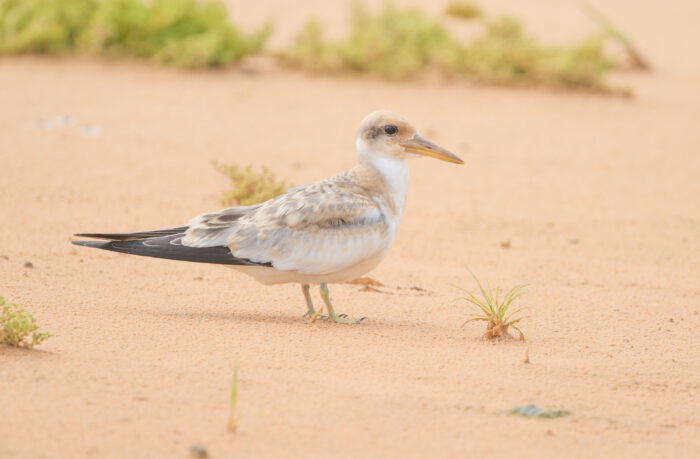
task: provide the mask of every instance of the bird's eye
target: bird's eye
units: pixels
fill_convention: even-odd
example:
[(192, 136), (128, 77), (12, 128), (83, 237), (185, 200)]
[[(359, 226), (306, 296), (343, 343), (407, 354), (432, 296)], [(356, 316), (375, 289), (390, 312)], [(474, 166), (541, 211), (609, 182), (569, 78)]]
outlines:
[(398, 129), (396, 126), (392, 125), (385, 125), (384, 128), (385, 133), (389, 135), (394, 135), (397, 133)]

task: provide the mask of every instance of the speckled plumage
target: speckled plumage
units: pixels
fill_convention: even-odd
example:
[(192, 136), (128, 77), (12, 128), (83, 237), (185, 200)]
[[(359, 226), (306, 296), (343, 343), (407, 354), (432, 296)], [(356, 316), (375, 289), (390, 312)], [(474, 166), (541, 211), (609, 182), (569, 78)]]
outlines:
[(364, 260), (385, 254), (393, 241), (401, 215), (399, 210), (403, 203), (396, 203), (390, 194), (386, 193), (387, 185), (379, 173), (366, 165), (358, 165), (353, 168), (324, 180), (292, 189), (287, 193), (264, 203), (253, 206), (232, 208), (199, 216), (191, 221), (181, 243), (195, 247), (208, 247), (226, 245), (235, 257), (262, 263), (271, 263), (276, 271), (289, 271), (289, 277), (279, 273), (267, 275), (253, 274), (257, 270), (241, 269), (266, 283), (274, 283), (283, 281), (298, 282), (299, 274), (317, 278), (314, 282), (319, 283), (327, 275), (333, 275), (353, 267)]
[(110, 241), (75, 241), (74, 244), (145, 256), (228, 265), (249, 275), (264, 284), (295, 282), (302, 284), (310, 316), (317, 317), (308, 293), (308, 283), (321, 284), (321, 294), (328, 309), (330, 318), (337, 322), (353, 322), (334, 313), (325, 283), (349, 281), (370, 271), (386, 256), (393, 242), (400, 223), (408, 189), (409, 174), (406, 159), (422, 155), (460, 164), (461, 160), (449, 152), (419, 136), (406, 119), (392, 112), (378, 111), (366, 117), (361, 124), (356, 136), (357, 166), (321, 181), (295, 188), (281, 196), (257, 205), (230, 208), (196, 217), (185, 226), (170, 229), (132, 233), (97, 233), (77, 235)]

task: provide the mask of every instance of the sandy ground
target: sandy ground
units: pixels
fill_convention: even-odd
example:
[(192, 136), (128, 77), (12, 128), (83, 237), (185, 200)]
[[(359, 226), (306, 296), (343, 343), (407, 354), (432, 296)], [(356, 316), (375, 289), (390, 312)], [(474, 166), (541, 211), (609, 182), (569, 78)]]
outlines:
[[(272, 70), (261, 72), (184, 73), (138, 63), (18, 58), (0, 60), (0, 256), (0, 294), (29, 308), (54, 337), (34, 351), (0, 347), (0, 457), (186, 457), (192, 444), (204, 445), (211, 457), (694, 457), (700, 456), (700, 256), (700, 63), (678, 44), (700, 42), (690, 20), (699, 13), (696, 1), (638, 4), (620, 0), (608, 5), (658, 67), (654, 74), (617, 76), (638, 93), (634, 101), (585, 95), (421, 83), (392, 84), (369, 80), (318, 78)], [(132, 257), (70, 246), (71, 233), (82, 231), (125, 231), (175, 226), (202, 212), (218, 209), (218, 195), (227, 183), (209, 164), (213, 160), (268, 166), (297, 185), (327, 176), (354, 164), (354, 132), (363, 115), (381, 106), (406, 114), (422, 133), (466, 159), (466, 167), (425, 159), (412, 164), (412, 182), (403, 224), (391, 254), (370, 276), (387, 284), (383, 293), (361, 292), (356, 285), (330, 286), (337, 308), (353, 317), (369, 316), (361, 326), (308, 323), (298, 285), (263, 287), (243, 275), (220, 267)], [(531, 335), (531, 365), (523, 364), (524, 342), (485, 343), (481, 324), (459, 328), (471, 309), (455, 300), (458, 285), (476, 289), (465, 267), (499, 285), (533, 284), (527, 303), (536, 307), (535, 321), (525, 327)], [(554, 420), (532, 420), (505, 415), (505, 410), (524, 403), (569, 410), (572, 415)], [(230, 381), (234, 362), (240, 363), (238, 434), (226, 431)], [(230, 1), (247, 25), (286, 11), (274, 2), (259, 2), (251, 9)], [(541, 1), (537, 7), (519, 6), (536, 29), (546, 30), (553, 2)], [(585, 19), (570, 5), (560, 21), (574, 31), (585, 30)], [(37, 122), (65, 114), (75, 118), (75, 125), (42, 129)], [(323, 2), (310, 2), (291, 19), (324, 14)], [(493, 2), (518, 12), (516, 2)]]

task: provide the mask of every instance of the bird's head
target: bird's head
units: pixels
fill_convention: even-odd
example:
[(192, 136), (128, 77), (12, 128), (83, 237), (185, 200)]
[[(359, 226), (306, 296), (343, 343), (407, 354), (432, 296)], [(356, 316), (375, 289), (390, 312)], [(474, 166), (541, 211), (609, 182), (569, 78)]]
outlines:
[(407, 119), (402, 116), (387, 110), (378, 110), (368, 115), (361, 123), (357, 135), (356, 144), (358, 155), (384, 154), (400, 160), (421, 156), (428, 156), (452, 163), (464, 164), (460, 158), (443, 148), (421, 137)]

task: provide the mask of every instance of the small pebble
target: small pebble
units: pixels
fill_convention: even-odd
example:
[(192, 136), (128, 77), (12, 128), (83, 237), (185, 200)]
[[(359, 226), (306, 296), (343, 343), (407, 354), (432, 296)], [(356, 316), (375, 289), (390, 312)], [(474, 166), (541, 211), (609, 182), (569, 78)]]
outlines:
[(537, 406), (533, 404), (528, 405), (521, 405), (516, 407), (509, 411), (510, 414), (515, 414), (526, 417), (547, 418), (555, 418), (567, 415), (570, 413), (564, 410), (542, 409)]
[(41, 119), (36, 121), (36, 126), (39, 128), (44, 130), (48, 130), (50, 129), (54, 126), (54, 122), (51, 120)]
[(32, 262), (31, 261), (27, 261), (24, 263), (24, 267), (26, 268), (30, 268), (28, 269), (34, 268), (34, 266)]
[(208, 457), (208, 455), (207, 451), (203, 446), (198, 444), (195, 444), (190, 447), (190, 452), (192, 456), (202, 458)]
[(55, 120), (56, 125), (72, 126), (75, 122), (75, 118), (73, 116), (69, 115), (60, 115), (62, 116), (58, 116)]
[(99, 137), (102, 133), (102, 129), (100, 126), (94, 125), (86, 125), (81, 128), (81, 133), (86, 136), (93, 137)]

